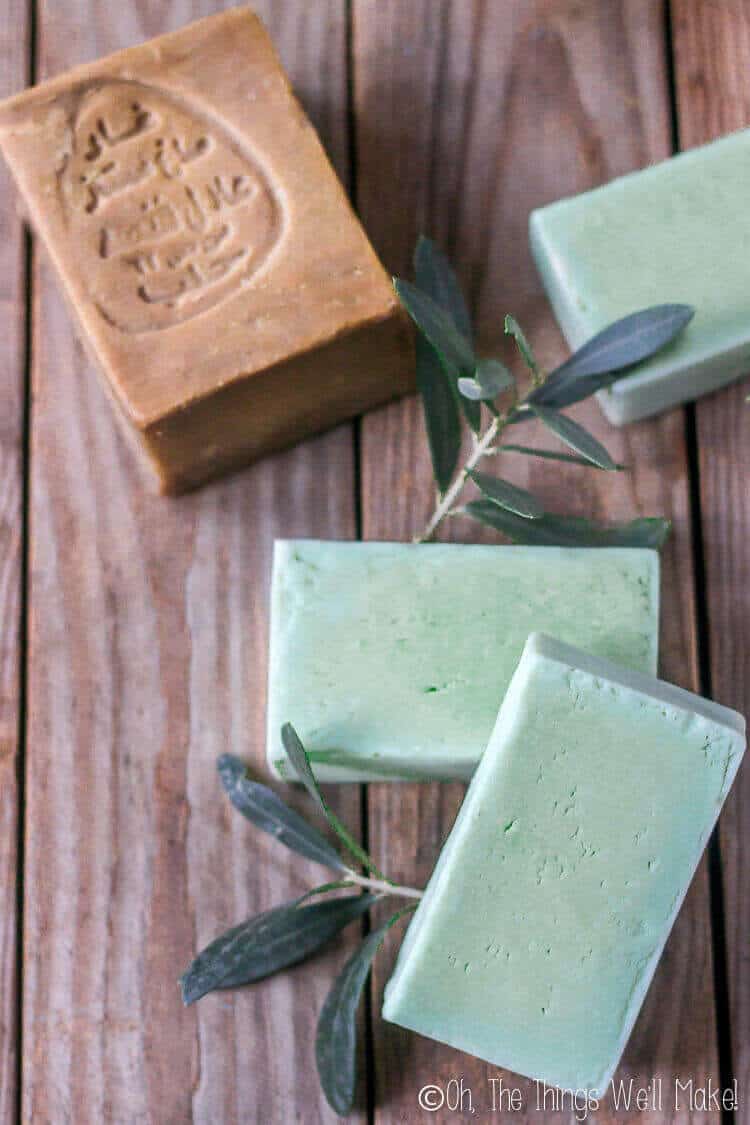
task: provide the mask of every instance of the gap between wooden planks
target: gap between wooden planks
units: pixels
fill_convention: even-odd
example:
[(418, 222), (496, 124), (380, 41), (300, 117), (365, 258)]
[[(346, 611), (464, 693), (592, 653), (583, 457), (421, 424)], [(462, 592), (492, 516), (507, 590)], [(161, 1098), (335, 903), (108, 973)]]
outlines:
[[(152, 495), (130, 454), (76, 337), (52, 270), (41, 253), (35, 259), (34, 281), (28, 785), (25, 889), (23, 1114), (26, 1121), (64, 1123), (136, 1122), (333, 1121), (314, 1071), (314, 1026), (332, 977), (357, 939), (356, 929), (321, 959), (246, 991), (213, 995), (183, 1010), (176, 979), (198, 948), (230, 925), (328, 878), (257, 832), (228, 807), (215, 775), (216, 756), (230, 750), (263, 768), (268, 589), (273, 536), (355, 536), (353, 432), (349, 425), (199, 493), (173, 502)], [(257, 2), (294, 81), (343, 177), (347, 181), (345, 0)], [(175, 28), (223, 5), (176, 0), (167, 7), (59, 0), (38, 11), (39, 77)], [(348, 786), (331, 794), (337, 811), (357, 833), (360, 821), (359, 790)]]
[[(695, 411), (700, 477), (700, 494), (706, 576), (705, 600), (708, 631), (708, 689), (717, 700), (746, 713), (750, 707), (750, 508), (747, 491), (750, 478), (750, 404), (746, 404), (747, 381), (696, 403)], [(713, 5), (696, 0), (673, 0), (672, 19), (676, 80), (678, 137), (680, 148), (689, 148), (750, 124), (750, 7), (738, 0)], [(719, 824), (730, 1013), (729, 1039), (733, 1076), (737, 1078), (741, 1121), (750, 1119), (750, 858), (750, 771), (744, 765)]]
[[(0, 521), (0, 1125), (11, 1125), (17, 1115), (19, 1048), (18, 994), (18, 837), (19, 833), (21, 697), (22, 587), (24, 433), (26, 358), (25, 238), (8, 169), (0, 167), (0, 275), (2, 279), (0, 349)], [(28, 13), (25, 0), (2, 0), (0, 7), (0, 98), (22, 87), (28, 79), (30, 46)]]
[[(650, 0), (487, 4), (472, 0), (353, 1), (353, 45), (358, 204), (363, 220), (388, 268), (409, 275), (411, 250), (419, 230), (434, 235), (459, 266), (484, 347), (499, 347), (504, 312), (514, 312), (546, 363), (557, 362), (565, 353), (529, 257), (526, 226), (531, 207), (591, 186), (671, 153), (664, 8)], [(674, 520), (674, 534), (663, 556), (661, 674), (696, 691), (698, 678), (685, 416), (681, 410), (622, 431), (611, 430), (593, 402), (573, 411), (631, 471), (615, 477), (575, 468), (554, 470), (510, 456), (502, 468), (543, 496), (550, 508), (610, 519), (663, 513)], [(681, 913), (617, 1076), (642, 1086), (661, 1076), (668, 1091), (677, 1075), (718, 1082), (707, 870), (703, 863)], [(417, 403), (411, 400), (367, 416), (361, 425), (363, 537), (408, 539), (425, 524), (433, 502), (431, 471)], [(499, 1072), (475, 1060), (376, 1020), (399, 938), (394, 934), (376, 967), (374, 984), (376, 1121), (418, 1120), (417, 1095), (421, 1086), (463, 1076), (479, 1113), (491, 1110), (490, 1078)], [(369, 786), (369, 839), (374, 856), (395, 878), (424, 883), (463, 796), (459, 786)], [(533, 1085), (508, 1075), (505, 1083), (523, 1089), (528, 1120), (538, 1120)], [(477, 527), (457, 521), (448, 530), (452, 538), (485, 539)], [(640, 1122), (665, 1120), (661, 1112), (638, 1114)], [(615, 1117), (609, 1105), (596, 1118)]]

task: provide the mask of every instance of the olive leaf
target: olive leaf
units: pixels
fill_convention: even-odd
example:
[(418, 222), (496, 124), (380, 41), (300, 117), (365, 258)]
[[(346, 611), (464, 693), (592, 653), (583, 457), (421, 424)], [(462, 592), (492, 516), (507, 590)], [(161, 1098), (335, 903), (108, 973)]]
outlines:
[(634, 366), (652, 356), (669, 344), (683, 331), (694, 315), (694, 308), (683, 304), (664, 304), (645, 309), (629, 315), (613, 323), (592, 338), (550, 374), (544, 384), (529, 395), (528, 401), (559, 409), (573, 404), (608, 386), (629, 373)]
[(505, 390), (510, 388), (514, 383), (513, 377), (509, 370), (499, 360), (491, 358), (479, 359), (473, 378), (461, 377), (458, 381), (458, 389), (463, 396), (474, 401), (488, 401), (492, 400)]
[(458, 383), (465, 377), (454, 374), (448, 373), (448, 376), (451, 381), (450, 385), (455, 395), (460, 410), (471, 429), (477, 436), (481, 431), (482, 424), (481, 405), (480, 401), (474, 401), (468, 398), (459, 391)]
[(449, 486), (457, 465), (461, 447), (461, 426), (459, 410), (455, 394), (448, 381), (449, 377), (443, 369), (438, 354), (421, 334), (416, 338), (416, 381), (422, 404), (434, 476), (439, 491), (442, 495)]
[(660, 549), (671, 531), (670, 521), (659, 518), (641, 518), (628, 522), (601, 526), (579, 517), (567, 517), (546, 513), (540, 518), (531, 520), (515, 515), (486, 500), (471, 501), (462, 509), (463, 513), (503, 533), (514, 542), (536, 545), (574, 546), (589, 547), (635, 547)]
[(473, 402), (489, 401), (493, 399), (495, 395), (484, 390), (478, 382), (474, 378), (466, 377), (460, 377), (457, 382), (457, 386), (460, 394), (466, 399)]
[(418, 288), (429, 295), (442, 308), (450, 314), (457, 329), (468, 341), (472, 342), (472, 329), (470, 315), (456, 275), (445, 256), (431, 240), (420, 234), (414, 252), (414, 261), (415, 277)]
[(476, 470), (470, 470), (468, 474), (486, 498), (491, 502), (505, 509), (510, 512), (527, 519), (538, 519), (544, 514), (544, 509), (540, 501), (529, 492), (504, 480)]
[[(420, 331), (416, 341), (416, 369), (417, 387), (421, 398), (434, 474), (439, 491), (442, 495), (449, 485), (457, 465), (461, 444), (461, 428), (460, 409), (454, 375), (448, 373), (434, 348)], [(470, 343), (472, 338), (470, 317), (456, 276), (445, 257), (430, 239), (420, 236), (415, 249), (414, 264), (417, 287), (430, 297), (451, 316), (457, 329)]]
[(637, 311), (614, 322), (598, 333), (568, 358), (553, 374), (587, 377), (614, 372), (642, 361), (659, 351), (678, 336), (694, 316), (694, 308), (684, 304), (664, 304)]
[(359, 894), (333, 898), (306, 906), (300, 904), (309, 897), (346, 884), (337, 883), (324, 885), (289, 903), (264, 912), (229, 930), (209, 944), (194, 960), (180, 980), (184, 1004), (189, 1005), (212, 991), (251, 983), (301, 961), (317, 950), (352, 921), (362, 915), (377, 898), (371, 894)]
[(414, 909), (413, 904), (398, 911), (382, 925), (370, 933), (344, 966), (327, 997), (319, 1017), (316, 1038), (316, 1059), (318, 1072), (325, 1095), (333, 1110), (343, 1117), (351, 1111), (355, 1093), (357, 1064), (357, 1038), (356, 1013), (372, 962), (388, 931), (402, 916)]
[[(541, 386), (531, 392), (525, 401), (530, 405), (541, 405), (549, 408), (561, 410), (586, 399), (601, 391), (610, 387), (621, 378), (630, 373), (631, 368), (615, 373), (610, 372), (597, 376), (579, 378), (574, 376), (568, 377), (558, 383), (550, 381), (551, 377)], [(523, 421), (524, 415), (519, 414), (514, 420)]]
[(460, 374), (473, 372), (476, 361), (471, 343), (457, 328), (451, 315), (414, 284), (402, 279), (394, 278), (394, 286), (399, 298), (418, 328), (430, 342), (443, 360)]
[(505, 317), (504, 327), (506, 334), (512, 335), (515, 341), (520, 354), (526, 365), (535, 377), (539, 375), (539, 368), (531, 347), (527, 339), (520, 326), (513, 316), (509, 314)]
[[(529, 447), (513, 444), (503, 444), (501, 448), (502, 452), (515, 452), (535, 457), (565, 462), (592, 468), (600, 468), (596, 464), (583, 457), (559, 451)], [(617, 463), (614, 468), (619, 472), (626, 467)]]
[(602, 444), (580, 425), (572, 419), (549, 408), (535, 404), (530, 408), (546, 427), (577, 453), (599, 468), (611, 471), (618, 467)]
[(299, 780), (324, 813), (330, 825), (350, 852), (366, 869), (381, 879), (387, 878), (379, 870), (372, 859), (351, 835), (343, 824), (328, 806), (312, 770), (306, 751), (296, 731), (291, 723), (285, 723), (281, 729), (282, 742), (292, 766)]
[(459, 394), (457, 383), (462, 376), (473, 372), (477, 362), (470, 340), (458, 330), (451, 311), (446, 310), (427, 292), (405, 280), (394, 278), (394, 286), (398, 296), (420, 332), (436, 352), (444, 369), (451, 390), (466, 420), (476, 434), (481, 429), (481, 409), (478, 403), (469, 401)]
[(245, 764), (232, 754), (222, 754), (217, 763), (218, 773), (223, 786), (233, 805), (249, 820), (263, 831), (269, 833), (290, 849), (313, 861), (340, 871), (347, 870), (346, 864), (334, 848), (318, 830), (292, 809), (271, 789), (250, 779)]

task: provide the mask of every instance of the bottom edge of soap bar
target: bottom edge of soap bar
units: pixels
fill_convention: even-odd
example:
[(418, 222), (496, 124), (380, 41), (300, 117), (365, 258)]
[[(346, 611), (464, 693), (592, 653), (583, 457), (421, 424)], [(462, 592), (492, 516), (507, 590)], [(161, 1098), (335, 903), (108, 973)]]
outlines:
[(463, 1042), (454, 1042), (444, 1035), (431, 1037), (423, 1028), (413, 1026), (406, 1020), (395, 1014), (389, 1015), (385, 1001), (381, 1013), (384, 1020), (433, 1042), (439, 1042), (453, 1050), (468, 1054), (491, 1066), (528, 1080), (546, 1088), (552, 1088), (588, 1099), (588, 1110), (595, 1111), (599, 1106), (593, 1103), (603, 1101), (610, 1088), (622, 1055), (603, 1075), (592, 1078), (591, 1083), (574, 1087), (565, 1084), (563, 1080), (557, 1081), (552, 1074), (533, 1072), (527, 1069), (518, 1069), (506, 1058), (491, 1058), (485, 1054), (472, 1052)]
[[(610, 423), (619, 427), (651, 417), (724, 388), (750, 372), (750, 342), (737, 347), (720, 356), (716, 356), (676, 370), (672, 375), (644, 376), (642, 382), (638, 375), (628, 376), (611, 388), (598, 392), (597, 396), (601, 409)], [(635, 379), (636, 385), (627, 385)]]

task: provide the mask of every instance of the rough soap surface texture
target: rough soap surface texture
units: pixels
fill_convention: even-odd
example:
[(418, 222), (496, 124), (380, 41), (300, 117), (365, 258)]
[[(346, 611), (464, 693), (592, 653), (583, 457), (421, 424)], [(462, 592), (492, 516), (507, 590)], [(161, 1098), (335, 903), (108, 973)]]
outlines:
[(517, 1072), (566, 1088), (602, 1092), (613, 1073), (686, 890), (745, 750), (744, 721), (735, 713), (544, 638), (530, 638), (490, 742), (407, 935), (385, 997), (384, 1017)]
[(86, 339), (103, 369), (115, 400), (170, 490), (180, 489), (405, 391), (411, 383), (410, 340), (388, 276), (380, 265), (310, 124), (295, 97), (262, 22), (245, 8), (225, 12), (70, 72), (12, 98), (0, 106), (0, 141), (36, 228), (50, 251)]
[(278, 733), (283, 722), (292, 721), (310, 752), (317, 772), (324, 779), (339, 780), (393, 778), (470, 778), (484, 749), (529, 633), (541, 629), (630, 667), (653, 673), (657, 669), (659, 556), (650, 550), (545, 548), (508, 546), (280, 541), (275, 546), (272, 592), (268, 711), (268, 754), (270, 766), (284, 775), (285, 760)]
[(750, 284), (750, 213), (745, 203), (750, 176), (750, 130), (745, 130), (610, 183), (602, 187), (533, 212), (530, 223), (531, 247), (556, 315), (571, 347), (576, 348), (613, 320), (646, 306), (663, 303), (688, 303), (696, 309), (694, 319), (676, 342), (643, 367), (598, 396), (607, 415), (618, 425), (652, 414), (721, 386), (745, 373), (750, 361), (750, 323), (747, 316), (747, 295)]

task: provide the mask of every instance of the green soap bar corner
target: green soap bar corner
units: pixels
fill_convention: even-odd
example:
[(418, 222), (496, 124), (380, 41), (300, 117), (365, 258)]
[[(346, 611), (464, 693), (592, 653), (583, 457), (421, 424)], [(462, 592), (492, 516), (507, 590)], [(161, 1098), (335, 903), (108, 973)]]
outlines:
[(744, 130), (617, 179), (604, 186), (535, 210), (530, 217), (530, 247), (554, 312), (570, 347), (576, 349), (614, 320), (650, 305), (681, 302), (694, 306), (696, 316), (673, 344), (597, 397), (609, 420), (618, 426), (654, 414), (718, 388), (750, 371), (750, 319), (747, 312), (750, 287), (750, 212), (747, 206), (747, 185), (750, 180), (750, 130)]
[(745, 721), (738, 713), (543, 636), (529, 637), (487, 748), (402, 945), (394, 972), (386, 988), (382, 1015), (390, 1021), (550, 1085), (600, 1096), (607, 1089), (642, 1003), (667, 938), (745, 750)]
[(275, 774), (290, 777), (279, 733), (284, 722), (292, 722), (309, 751), (317, 776), (330, 781), (470, 778), (483, 752), (529, 632), (543, 630), (637, 670), (655, 673), (658, 647), (659, 557), (654, 550), (621, 548), (574, 548), (292, 540), (275, 543), (272, 584), (268, 704), (268, 761)]

